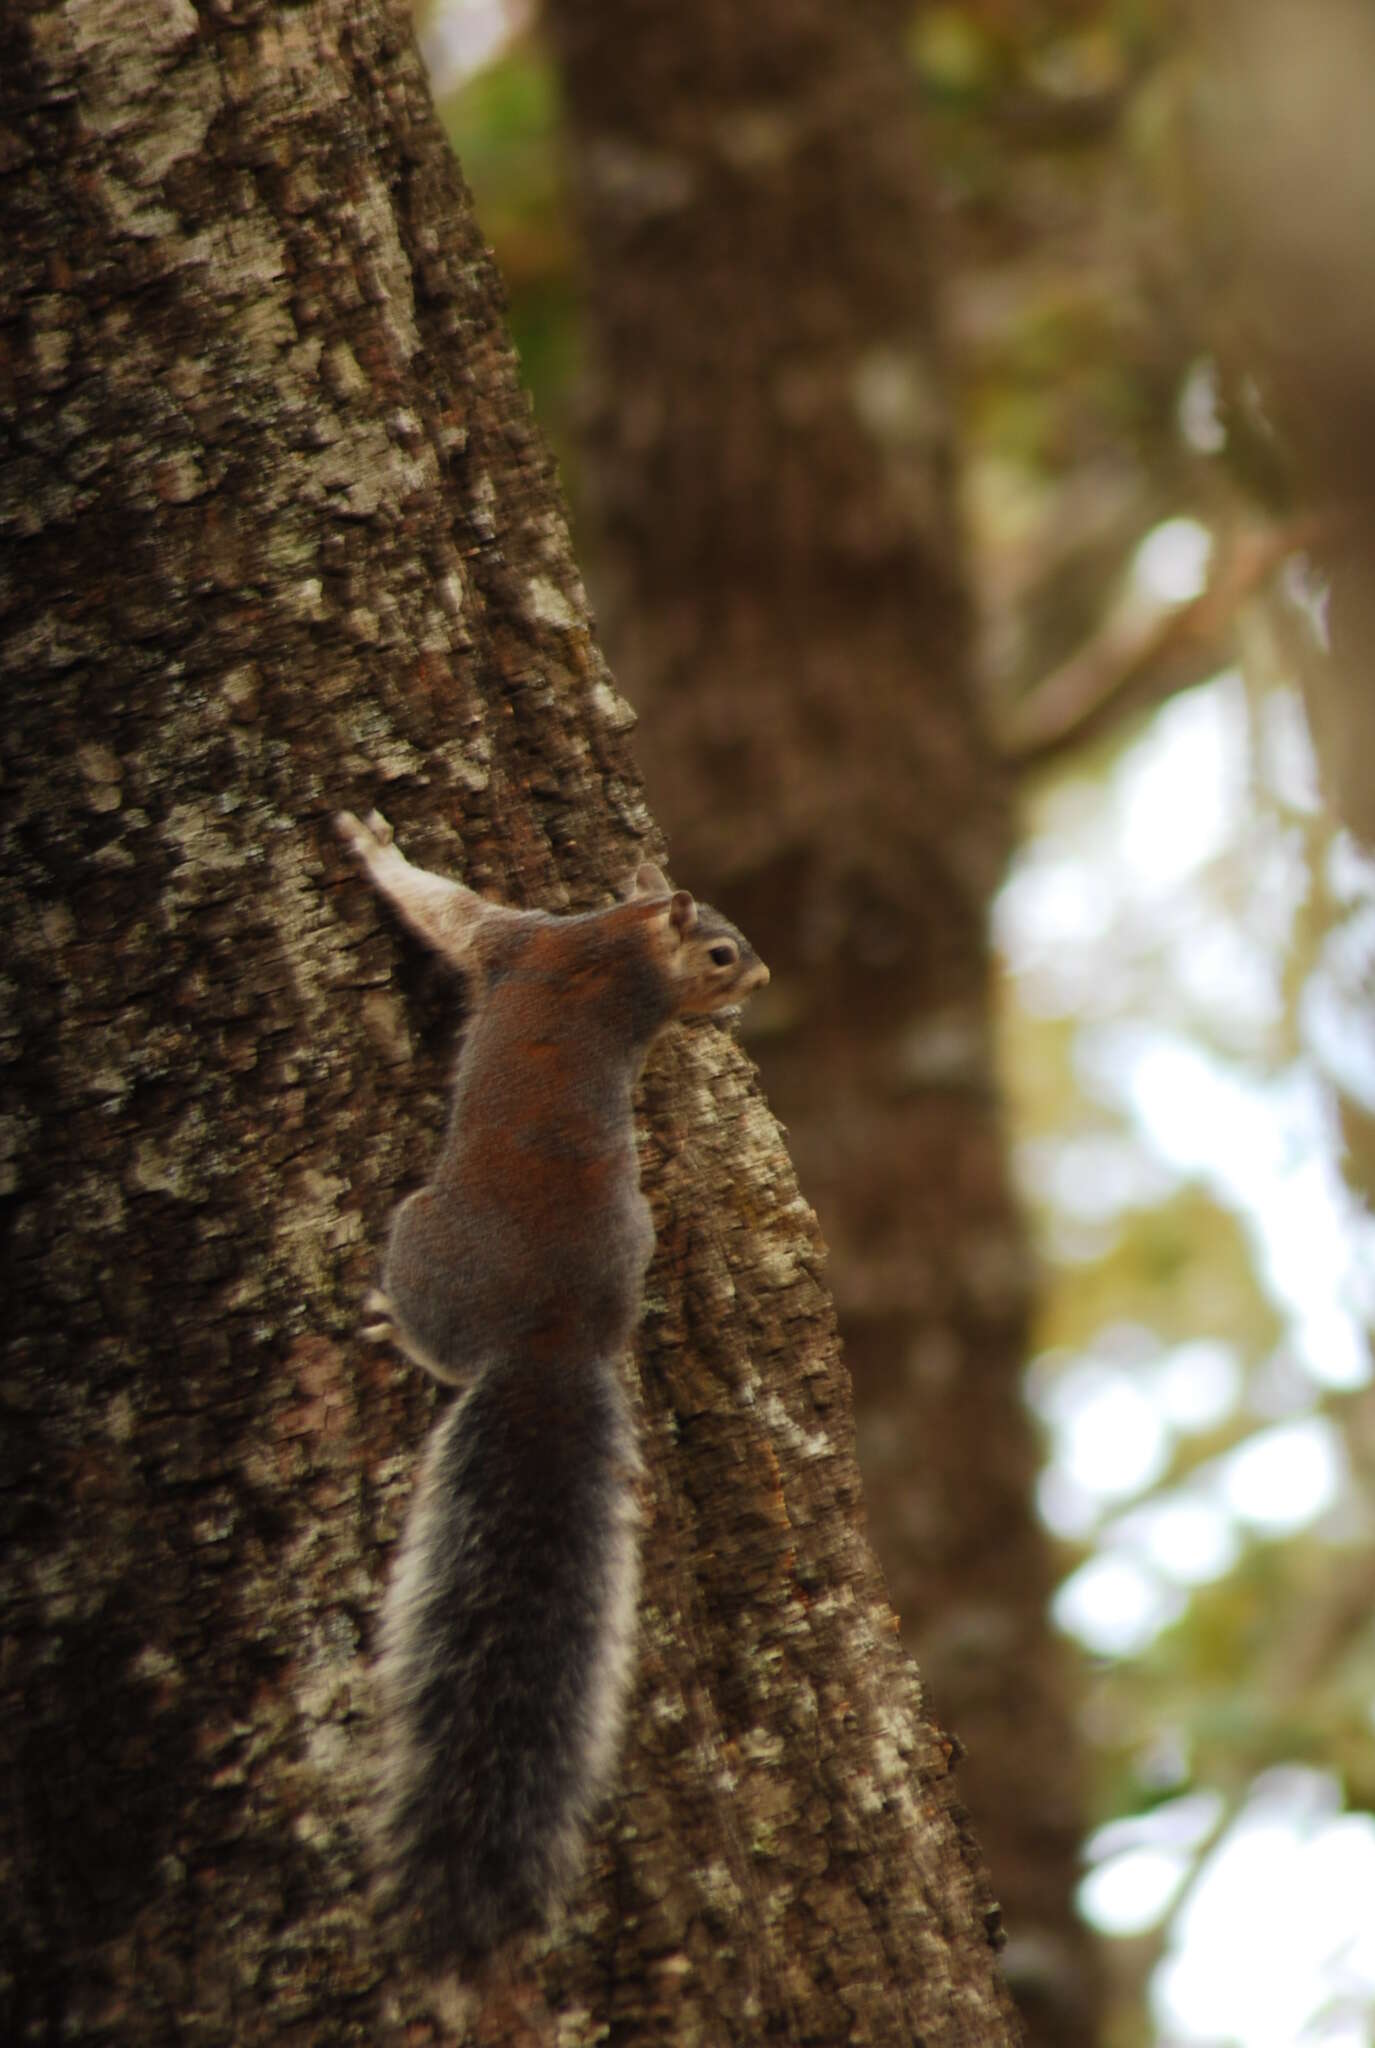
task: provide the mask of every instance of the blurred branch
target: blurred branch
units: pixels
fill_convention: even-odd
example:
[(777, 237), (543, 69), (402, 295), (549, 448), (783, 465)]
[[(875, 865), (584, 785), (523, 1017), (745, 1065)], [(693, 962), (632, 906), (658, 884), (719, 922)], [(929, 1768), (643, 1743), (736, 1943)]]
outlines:
[(1044, 758), (1079, 743), (1129, 711), (1158, 702), (1202, 679), (1230, 659), (1229, 638), (1236, 609), (1290, 554), (1313, 545), (1323, 534), (1325, 522), (1309, 514), (1276, 525), (1244, 528), (1220, 542), (1206, 589), (1190, 601), (1174, 602), (1144, 593), (1129, 581), (1100, 627), (1082, 647), (995, 721), (994, 742), (1006, 758), (1022, 761)]

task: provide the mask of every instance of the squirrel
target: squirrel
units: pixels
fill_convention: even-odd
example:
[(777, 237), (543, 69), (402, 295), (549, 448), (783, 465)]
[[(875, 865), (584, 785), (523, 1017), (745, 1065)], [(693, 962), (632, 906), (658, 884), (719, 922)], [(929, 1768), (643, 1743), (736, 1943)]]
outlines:
[(342, 812), (336, 828), (377, 888), (416, 935), (466, 976), (471, 1000), (446, 1133), (430, 1183), (403, 1202), (393, 1218), (381, 1289), (368, 1295), (366, 1338), (393, 1342), (429, 1373), (462, 1389), (431, 1434), (384, 1603), (378, 1659), (385, 1764), (373, 1835), (383, 1896), (410, 1919), (421, 1958), (434, 1970), (475, 1965), (509, 1935), (545, 1922), (579, 1872), (587, 1823), (613, 1772), (633, 1667), (641, 1456), (617, 1362), (636, 1325), (655, 1234), (639, 1181), (631, 1092), (653, 1039), (675, 1019), (731, 1008), (768, 981), (768, 971), (735, 927), (644, 864), (611, 909), (562, 916), (501, 906), (407, 861), (377, 811), (364, 821)]

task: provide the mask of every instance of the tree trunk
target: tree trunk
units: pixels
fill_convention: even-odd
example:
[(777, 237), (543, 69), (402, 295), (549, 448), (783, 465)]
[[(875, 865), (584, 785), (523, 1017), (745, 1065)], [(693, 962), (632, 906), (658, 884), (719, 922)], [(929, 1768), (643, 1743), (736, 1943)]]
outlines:
[(978, 724), (954, 474), (953, 432), (936, 302), (939, 269), (901, 44), (910, 10), (884, 1), (839, 10), (814, 0), (705, 1), (691, 16), (614, 0), (545, 0), (568, 99), (573, 169), (588, 256), (594, 360), (584, 469), (599, 607), (621, 676), (640, 709), (648, 780), (683, 874), (734, 906), (771, 963), (775, 984), (754, 1013), (767, 1084), (834, 1255), (830, 1269), (858, 1402), (861, 1454), (875, 1543), (937, 1708), (968, 1748), (967, 1793), (1010, 1928), (1009, 1966), (1039, 2043), (1085, 2043), (1093, 2032), (1092, 1947), (1071, 1906), (1080, 1824), (1077, 1748), (1062, 1651), (1045, 1617), (1053, 1570), (1031, 1504), (1035, 1452), (1021, 1397), (1029, 1257), (1009, 1193), (992, 1069), (986, 910), (1008, 850), (1007, 792)]
[[(4, 1046), (5, 1328), (0, 2030), (8, 2042), (386, 2042), (419, 2039), (432, 1996), (380, 1937), (364, 1885), (360, 1827), (374, 1761), (369, 1653), (377, 1597), (432, 1403), (421, 1375), (352, 1338), (390, 1208), (422, 1172), (442, 1120), (451, 996), (352, 874), (328, 827), (336, 807), (382, 802), (410, 852), (511, 900), (587, 906), (656, 843), (627, 747), (628, 716), (594, 645), (564, 523), (500, 327), (499, 293), (432, 112), (404, 18), (378, 0), (72, 2), (10, 9), (0, 24), (0, 492), (8, 1007)], [(637, 1379), (650, 1483), (638, 1693), (617, 1795), (564, 1923), (518, 1949), (504, 1989), (447, 1997), (448, 2039), (1004, 2043), (1011, 2031), (943, 1743), (925, 1719), (863, 1538), (848, 1406), (812, 1220), (738, 1050), (712, 1027), (667, 1043), (646, 1076), (645, 1180), (660, 1230)]]

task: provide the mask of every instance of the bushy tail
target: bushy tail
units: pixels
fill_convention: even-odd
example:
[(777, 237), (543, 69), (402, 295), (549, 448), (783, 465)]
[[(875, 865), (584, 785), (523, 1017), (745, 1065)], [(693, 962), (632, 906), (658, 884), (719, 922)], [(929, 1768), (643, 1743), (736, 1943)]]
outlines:
[(384, 1704), (385, 1772), (377, 1832), (380, 1874), (387, 1899), (412, 1923), (419, 1952), (433, 1970), (472, 1961), (517, 1929), (540, 1922), (565, 1893), (579, 1866), (586, 1824), (614, 1766), (632, 1666), (638, 1567), (635, 1434), (616, 1368), (608, 1360), (566, 1370), (496, 1359), (449, 1409), (430, 1440), (385, 1602), (379, 1662)]

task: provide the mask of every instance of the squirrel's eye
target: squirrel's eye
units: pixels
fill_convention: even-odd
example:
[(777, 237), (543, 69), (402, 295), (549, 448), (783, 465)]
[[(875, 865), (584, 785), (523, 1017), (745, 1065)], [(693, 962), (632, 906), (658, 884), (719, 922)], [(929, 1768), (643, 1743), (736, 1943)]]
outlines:
[(728, 942), (723, 942), (710, 947), (709, 958), (712, 964), (721, 968), (726, 968), (736, 964), (737, 954), (735, 947)]

